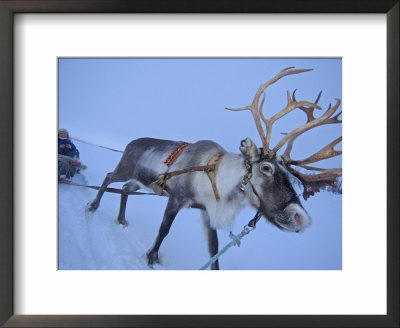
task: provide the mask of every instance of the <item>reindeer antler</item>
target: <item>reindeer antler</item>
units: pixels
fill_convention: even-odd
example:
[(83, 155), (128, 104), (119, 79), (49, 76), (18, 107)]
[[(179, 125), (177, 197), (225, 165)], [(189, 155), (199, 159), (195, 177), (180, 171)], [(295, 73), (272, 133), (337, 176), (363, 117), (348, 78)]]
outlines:
[[(342, 169), (322, 169), (305, 165), (340, 155), (343, 151), (338, 151), (333, 148), (342, 140), (341, 136), (314, 154), (302, 160), (292, 160), (290, 154), (295, 140), (305, 132), (321, 125), (341, 123), (342, 121), (338, 118), (342, 113), (335, 114), (341, 103), (340, 99), (336, 99), (336, 104), (332, 107), (330, 104), (328, 109), (317, 119), (314, 115), (314, 109), (322, 109), (318, 104), (322, 91), (318, 95), (314, 103), (306, 101), (297, 101), (295, 97), (295, 89), (291, 97), (289, 92), (287, 92), (287, 106), (268, 119), (264, 116), (263, 109), (265, 98), (265, 89), (285, 76), (311, 71), (313, 69), (294, 69), (294, 67), (288, 67), (279, 72), (276, 76), (262, 85), (257, 91), (251, 104), (244, 107), (235, 109), (231, 108), (226, 109), (235, 111), (244, 110), (250, 110), (252, 114), (263, 145), (263, 153), (264, 157), (271, 158), (275, 157), (278, 151), (287, 143), (287, 146), (282, 158), (289, 171), (301, 181), (304, 187), (303, 197), (306, 199), (326, 185), (334, 186), (336, 181), (342, 174)], [(275, 147), (270, 148), (270, 142), (272, 131), (272, 126), (277, 120), (291, 112), (297, 108), (301, 109), (307, 115), (307, 122), (303, 125), (288, 133), (279, 141)], [(302, 173), (294, 169), (292, 165), (301, 167), (307, 170), (321, 171), (321, 173), (312, 175)], [(266, 132), (265, 133), (261, 125), (261, 120), (265, 123)], [(261, 94), (263, 96), (260, 103)]]
[[(250, 105), (240, 108), (235, 109), (233, 108), (225, 108), (234, 111), (247, 110), (251, 111), (256, 124), (257, 129), (261, 138), (263, 145), (263, 151), (264, 155), (273, 156), (275, 152), (269, 149), (269, 145), (271, 137), (272, 125), (280, 118), (297, 108), (303, 107), (308, 108), (316, 108), (321, 109), (318, 105), (307, 101), (299, 101), (299, 102), (292, 100), (289, 93), (287, 93), (288, 103), (286, 107), (269, 119), (266, 118), (263, 113), (263, 106), (265, 99), (265, 89), (282, 78), (289, 75), (302, 73), (303, 72), (311, 71), (313, 69), (294, 69), (294, 67), (288, 67), (279, 72), (276, 76), (262, 85), (256, 93), (252, 102)], [(264, 122), (266, 129), (266, 133), (263, 132), (260, 119)], [(260, 98), (262, 94), (263, 96), (260, 104)]]

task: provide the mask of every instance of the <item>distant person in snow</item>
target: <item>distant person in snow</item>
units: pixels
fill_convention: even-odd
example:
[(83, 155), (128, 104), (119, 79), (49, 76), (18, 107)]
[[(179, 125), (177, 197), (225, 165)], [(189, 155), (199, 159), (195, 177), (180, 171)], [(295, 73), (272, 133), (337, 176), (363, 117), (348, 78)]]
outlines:
[(79, 158), (79, 152), (75, 145), (72, 142), (69, 137), (69, 132), (65, 129), (59, 129), (58, 134), (58, 153), (61, 155), (72, 157), (74, 158), (75, 157)]
[(65, 129), (59, 129), (58, 134), (58, 178), (66, 178), (68, 179), (72, 177), (77, 173), (79, 173), (80, 168), (82, 167), (80, 161), (78, 160), (79, 156), (79, 152), (75, 145), (72, 142), (69, 137), (69, 132)]

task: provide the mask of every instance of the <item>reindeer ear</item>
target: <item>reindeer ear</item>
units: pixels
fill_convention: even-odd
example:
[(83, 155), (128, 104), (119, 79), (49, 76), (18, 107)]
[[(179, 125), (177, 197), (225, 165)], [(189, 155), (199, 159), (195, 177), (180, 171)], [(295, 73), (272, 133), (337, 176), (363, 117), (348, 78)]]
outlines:
[(259, 160), (261, 155), (261, 151), (248, 136), (246, 139), (241, 141), (240, 150), (246, 158), (248, 160), (251, 162), (255, 162)]

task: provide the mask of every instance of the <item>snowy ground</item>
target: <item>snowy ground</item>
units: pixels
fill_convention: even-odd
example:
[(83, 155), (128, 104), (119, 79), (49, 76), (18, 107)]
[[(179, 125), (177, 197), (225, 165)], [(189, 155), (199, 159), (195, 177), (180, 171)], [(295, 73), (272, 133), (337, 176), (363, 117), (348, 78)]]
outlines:
[[(167, 199), (163, 197), (153, 196), (129, 196), (126, 215), (129, 225), (125, 228), (115, 223), (119, 207), (119, 195), (107, 193), (103, 196), (99, 209), (94, 213), (86, 213), (85, 208), (87, 203), (94, 199), (96, 191), (88, 188), (59, 184), (59, 217), (58, 226), (59, 254), (59, 270), (149, 270), (145, 260), (145, 254), (154, 242), (160, 224)], [(342, 197), (326, 192), (322, 192), (303, 203), (313, 220), (312, 226), (302, 233), (292, 233), (284, 232), (274, 227), (263, 219), (259, 221), (256, 229), (249, 235), (244, 237), (240, 247), (233, 247), (220, 258), (220, 268), (227, 270), (284, 270), (288, 269), (337, 270), (342, 269)], [(207, 246), (199, 211), (194, 209), (184, 209), (177, 216), (160, 249), (160, 257), (162, 264), (154, 266), (154, 270), (196, 270), (209, 260)], [(81, 153), (81, 159), (88, 167), (82, 174), (74, 177), (74, 182), (101, 185), (106, 173), (112, 171), (121, 157), (120, 153), (74, 141)], [(253, 208), (245, 207), (238, 215), (233, 232), (238, 234), (256, 212)], [(220, 249), (229, 242), (229, 231), (218, 231)], [(123, 184), (113, 184), (109, 187), (119, 187)]]

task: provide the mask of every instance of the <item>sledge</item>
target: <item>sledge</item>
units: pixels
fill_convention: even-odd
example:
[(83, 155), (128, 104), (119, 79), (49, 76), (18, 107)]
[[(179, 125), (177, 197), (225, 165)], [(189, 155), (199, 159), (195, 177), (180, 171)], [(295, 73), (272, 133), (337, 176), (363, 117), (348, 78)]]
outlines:
[(82, 163), (77, 157), (72, 157), (58, 154), (58, 179), (68, 179), (72, 178), (75, 174), (80, 173), (80, 170), (84, 170), (88, 167)]

